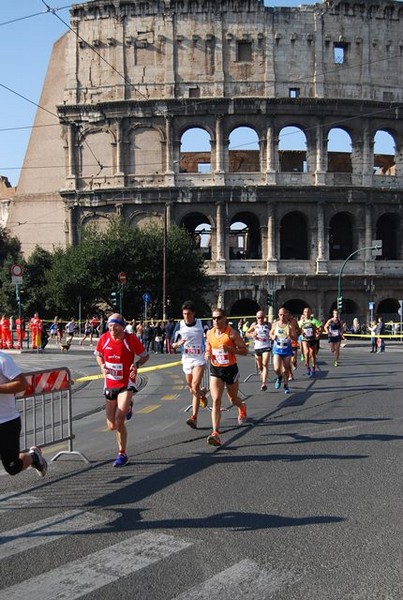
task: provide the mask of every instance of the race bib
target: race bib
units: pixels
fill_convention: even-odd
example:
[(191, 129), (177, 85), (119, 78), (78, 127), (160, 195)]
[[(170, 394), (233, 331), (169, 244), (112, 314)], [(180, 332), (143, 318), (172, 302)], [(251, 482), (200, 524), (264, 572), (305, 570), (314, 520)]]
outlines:
[(185, 354), (192, 355), (200, 355), (202, 352), (201, 348), (198, 346), (185, 346), (184, 351)]
[(123, 379), (123, 364), (121, 363), (112, 363), (105, 361), (105, 364), (109, 372), (106, 376), (106, 378), (114, 381), (118, 381)]
[(289, 338), (282, 337), (278, 337), (276, 341), (276, 344), (278, 348), (284, 348), (288, 347), (289, 343)]
[(330, 330), (330, 336), (333, 337), (338, 337), (339, 335), (339, 330)]
[(219, 364), (224, 366), (229, 364), (229, 354), (224, 351), (225, 350), (219, 349), (213, 349), (212, 352), (213, 359), (215, 363)]
[(312, 327), (308, 327), (304, 328), (304, 336), (308, 338), (312, 338), (314, 334), (313, 329)]

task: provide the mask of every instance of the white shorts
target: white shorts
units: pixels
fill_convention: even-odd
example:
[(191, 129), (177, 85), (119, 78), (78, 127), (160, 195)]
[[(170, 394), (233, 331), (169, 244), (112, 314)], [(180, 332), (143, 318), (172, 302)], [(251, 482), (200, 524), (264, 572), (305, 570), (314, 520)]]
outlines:
[(185, 374), (191, 374), (194, 367), (203, 367), (207, 364), (203, 355), (199, 355), (201, 356), (184, 357), (182, 360), (183, 370)]

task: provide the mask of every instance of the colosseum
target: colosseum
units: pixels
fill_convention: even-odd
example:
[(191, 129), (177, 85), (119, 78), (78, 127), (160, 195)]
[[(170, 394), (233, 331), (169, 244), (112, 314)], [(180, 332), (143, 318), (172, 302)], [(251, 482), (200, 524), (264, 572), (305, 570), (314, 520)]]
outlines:
[[(117, 213), (135, 228), (151, 220), (182, 225), (190, 231), (205, 256), (208, 272), (217, 284), (207, 301), (224, 306), (233, 315), (253, 314), (256, 308), (284, 304), (296, 314), (307, 304), (322, 318), (336, 305), (339, 284), (346, 317), (369, 318), (369, 306), (398, 321), (399, 298), (403, 298), (403, 248), (401, 231), (403, 180), (403, 3), (386, 0), (330, 0), (292, 8), (274, 8), (260, 0), (94, 0), (71, 6), (69, 31), (54, 45), (39, 105), (47, 109), (37, 112), (19, 184), (9, 208), (9, 229), (22, 240), (24, 253), (30, 254), (38, 240), (35, 221), (43, 217), (41, 236), (48, 248), (77, 243), (88, 222), (102, 228)], [(343, 151), (332, 149), (335, 132), (348, 140)], [(390, 151), (376, 151), (380, 134), (390, 141)]]

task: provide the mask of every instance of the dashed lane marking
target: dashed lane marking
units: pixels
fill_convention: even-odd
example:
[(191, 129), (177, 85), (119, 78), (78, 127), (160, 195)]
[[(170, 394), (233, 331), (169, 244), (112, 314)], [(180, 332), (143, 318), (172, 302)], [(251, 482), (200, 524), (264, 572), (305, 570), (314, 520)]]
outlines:
[(159, 405), (150, 405), (143, 408), (137, 411), (134, 412), (137, 414), (148, 414), (153, 412), (159, 408), (161, 407), (160, 403)]

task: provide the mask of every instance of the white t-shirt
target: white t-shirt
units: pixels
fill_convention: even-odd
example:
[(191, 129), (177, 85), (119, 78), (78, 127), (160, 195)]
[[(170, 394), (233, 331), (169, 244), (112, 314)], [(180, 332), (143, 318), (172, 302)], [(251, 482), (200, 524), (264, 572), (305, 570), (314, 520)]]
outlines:
[[(0, 351), (0, 384), (6, 383), (16, 378), (22, 372), (20, 368), (11, 357), (5, 353)], [(16, 408), (16, 403), (14, 394), (8, 394), (0, 393), (0, 423), (4, 423), (15, 419), (20, 416)]]
[(201, 322), (198, 318), (194, 324), (189, 326), (185, 324), (184, 320), (181, 320), (179, 330), (180, 338), (184, 340), (185, 344), (182, 347), (182, 359), (184, 360), (198, 358), (204, 359), (205, 344), (203, 327)]

